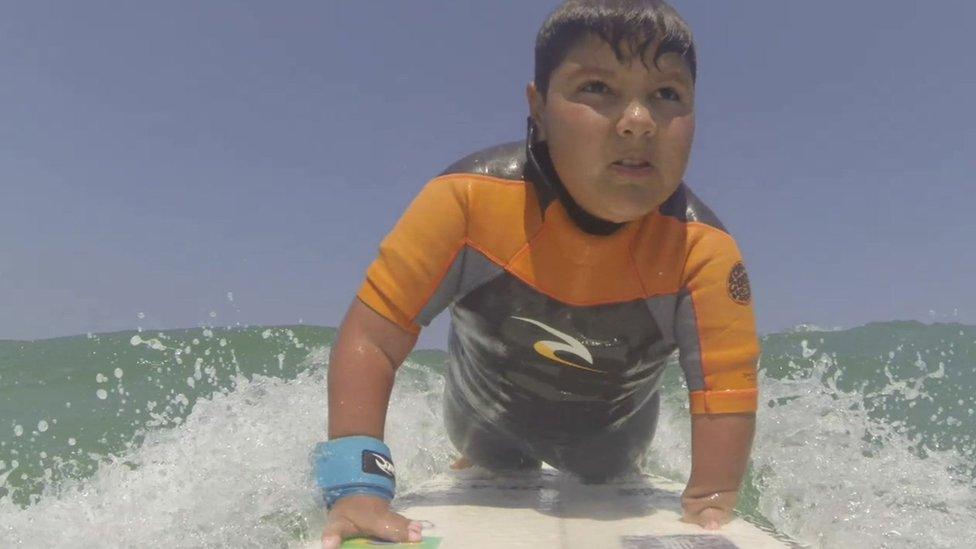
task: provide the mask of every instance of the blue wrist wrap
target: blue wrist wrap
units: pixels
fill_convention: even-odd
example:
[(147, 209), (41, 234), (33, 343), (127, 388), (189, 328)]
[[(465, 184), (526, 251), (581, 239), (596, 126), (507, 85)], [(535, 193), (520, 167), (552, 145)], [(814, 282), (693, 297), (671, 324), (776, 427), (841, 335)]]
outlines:
[(393, 499), (395, 491), (395, 473), (390, 450), (387, 445), (378, 439), (366, 436), (347, 436), (316, 444), (313, 453), (314, 473), (317, 484), (323, 491), (326, 503), (330, 509), (339, 498), (354, 494), (377, 496), (389, 500)]

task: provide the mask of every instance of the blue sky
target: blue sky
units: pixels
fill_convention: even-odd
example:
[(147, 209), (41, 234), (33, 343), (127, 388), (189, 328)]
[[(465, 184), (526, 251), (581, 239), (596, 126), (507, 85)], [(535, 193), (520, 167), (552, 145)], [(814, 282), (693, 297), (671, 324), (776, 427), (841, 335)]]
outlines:
[[(0, 338), (38, 338), (118, 329), (292, 323), (338, 324), (384, 234), (423, 184), (460, 156), (489, 145), (522, 138), (535, 32), (557, 2), (516, 0), (411, 2), (38, 2), (7, 4), (0, 15)], [(699, 54), (696, 141), (686, 179), (736, 236), (751, 276), (760, 331), (771, 333), (803, 322), (847, 327), (877, 320), (908, 319), (976, 323), (976, 217), (976, 114), (976, 5), (962, 0), (916, 1), (724, 2), (675, 1), (695, 33)], [(422, 346), (444, 346), (445, 314), (422, 335)]]

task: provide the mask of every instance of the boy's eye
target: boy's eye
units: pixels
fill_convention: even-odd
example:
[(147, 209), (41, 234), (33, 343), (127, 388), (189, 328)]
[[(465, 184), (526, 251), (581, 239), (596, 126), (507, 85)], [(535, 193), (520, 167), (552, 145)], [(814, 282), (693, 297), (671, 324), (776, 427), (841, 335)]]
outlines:
[(663, 88), (657, 91), (663, 99), (670, 101), (680, 101), (681, 98), (677, 91), (672, 88)]
[(594, 80), (595, 81), (589, 81), (583, 84), (579, 89), (581, 92), (596, 93), (604, 93), (609, 91), (609, 87), (603, 82)]

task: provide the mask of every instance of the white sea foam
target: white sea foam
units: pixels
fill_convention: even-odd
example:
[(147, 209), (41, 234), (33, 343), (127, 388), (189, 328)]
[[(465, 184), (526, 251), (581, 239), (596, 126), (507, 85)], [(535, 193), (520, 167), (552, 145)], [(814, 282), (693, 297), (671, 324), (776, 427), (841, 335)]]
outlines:
[[(976, 488), (969, 474), (971, 466), (959, 452), (920, 448), (917, 442), (900, 430), (870, 416), (864, 394), (839, 388), (836, 382), (839, 372), (831, 356), (821, 355), (812, 370), (788, 380), (773, 380), (760, 373), (762, 398), (752, 459), (755, 487), (759, 491), (758, 511), (779, 530), (816, 547), (846, 547), (937, 548), (976, 547)], [(664, 408), (648, 464), (649, 468), (684, 482), (689, 474), (690, 431), (688, 415), (681, 395), (674, 395)], [(941, 378), (941, 369), (910, 381), (895, 379), (888, 371), (889, 386), (872, 396), (898, 394), (909, 400), (924, 392), (924, 380)]]
[[(179, 426), (152, 431), (141, 446), (124, 455), (106, 460), (92, 477), (48, 487), (36, 503), (24, 510), (0, 499), (0, 547), (168, 546), (173, 547), (282, 547), (317, 539), (324, 519), (310, 475), (309, 450), (326, 436), (325, 369), (329, 349), (320, 349), (309, 356), (313, 367), (292, 380), (236, 377), (234, 387), (198, 401)], [(762, 399), (753, 459), (754, 486), (758, 491), (758, 511), (780, 530), (817, 547), (976, 547), (976, 491), (968, 478), (955, 473), (967, 465), (954, 451), (926, 451), (921, 458), (917, 443), (894, 426), (881, 423), (866, 411), (865, 395), (837, 387), (837, 365), (826, 354), (815, 361), (815, 367), (788, 380), (771, 380), (761, 373)], [(409, 364), (399, 375), (388, 416), (387, 439), (397, 460), (399, 491), (404, 492), (446, 467), (454, 451), (444, 435), (440, 397), (444, 381), (434, 374), (412, 375), (425, 367)], [(680, 391), (666, 394), (648, 467), (683, 483), (689, 473), (690, 437), (686, 395)], [(887, 371), (889, 385), (878, 393), (911, 399), (925, 393), (925, 381), (941, 374), (931, 373), (906, 381)], [(186, 406), (185, 395), (172, 398)]]
[[(36, 503), (22, 510), (7, 499), (0, 500), (0, 547), (279, 547), (319, 539), (324, 519), (310, 475), (309, 450), (326, 437), (325, 372), (323, 367), (310, 369), (292, 380), (256, 376), (251, 380), (238, 376), (234, 389), (198, 401), (180, 426), (150, 432), (141, 446), (124, 455), (108, 458), (92, 477), (47, 488)], [(422, 383), (401, 382), (393, 393), (386, 437), (398, 461), (398, 489), (405, 492), (435, 471), (446, 469), (450, 453), (440, 418), (441, 379), (431, 375)], [(313, 352), (310, 359), (324, 366), (328, 349)]]

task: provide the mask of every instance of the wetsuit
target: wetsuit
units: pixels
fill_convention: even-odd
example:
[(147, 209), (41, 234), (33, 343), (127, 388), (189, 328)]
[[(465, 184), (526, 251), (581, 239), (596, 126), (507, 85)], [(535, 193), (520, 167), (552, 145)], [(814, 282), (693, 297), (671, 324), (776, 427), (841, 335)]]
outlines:
[(454, 445), (476, 464), (498, 469), (534, 467), (541, 460), (589, 479), (600, 479), (630, 470), (649, 446), (657, 423), (659, 383), (668, 357), (677, 349), (689, 389), (691, 414), (752, 412), (757, 404), (755, 367), (759, 351), (747, 275), (735, 242), (711, 211), (684, 184), (654, 212), (630, 223), (618, 224), (595, 218), (576, 205), (557, 177), (544, 143), (535, 143), (531, 131), (528, 139), (477, 152), (457, 162), (425, 186), (384, 241), (357, 296), (372, 309), (414, 334), (447, 307), (452, 315), (444, 407), (447, 430)]

